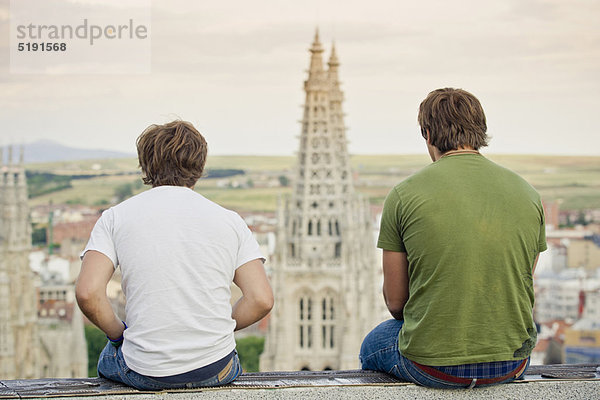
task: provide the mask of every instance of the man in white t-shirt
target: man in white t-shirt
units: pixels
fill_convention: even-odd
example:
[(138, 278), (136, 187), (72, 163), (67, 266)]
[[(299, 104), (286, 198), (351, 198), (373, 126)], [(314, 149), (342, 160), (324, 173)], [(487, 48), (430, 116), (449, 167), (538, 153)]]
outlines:
[[(263, 267), (264, 259), (252, 234), (239, 215), (208, 200), (192, 189), (203, 172), (207, 151), (206, 140), (189, 122), (174, 121), (163, 125), (151, 125), (137, 139), (137, 150), (144, 183), (153, 187), (105, 211), (94, 227), (89, 241), (82, 254), (82, 267), (76, 286), (77, 301), (84, 314), (107, 335), (109, 341), (100, 356), (98, 367), (99, 375), (144, 390), (155, 390), (223, 385), (232, 381), (241, 373), (233, 332), (257, 322), (272, 309), (273, 295)], [(114, 314), (106, 294), (106, 287), (117, 267), (121, 268), (123, 289), (126, 299), (126, 320), (122, 321)], [(233, 281), (242, 291), (242, 298), (231, 308), (230, 286)]]

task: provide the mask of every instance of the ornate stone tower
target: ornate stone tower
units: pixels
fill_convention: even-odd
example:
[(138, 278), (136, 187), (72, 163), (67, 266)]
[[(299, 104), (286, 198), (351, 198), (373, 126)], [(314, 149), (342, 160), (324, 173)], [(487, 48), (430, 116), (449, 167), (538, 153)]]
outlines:
[(294, 370), (353, 369), (358, 367), (358, 352), (363, 338), (377, 321), (378, 314), (374, 312), (378, 282), (377, 264), (374, 257), (374, 243), (368, 203), (354, 191), (344, 126), (342, 106), (343, 96), (338, 78), (339, 61), (333, 46), (326, 71), (323, 66), (323, 49), (317, 32), (310, 51), (311, 57), (308, 78), (304, 83), (305, 99), (297, 164), (292, 195), (279, 202), (277, 246), (272, 262), (272, 283), (275, 293), (275, 306), (272, 313), (264, 351), (260, 361), (261, 371)]
[(23, 166), (23, 148), (21, 152), (19, 164), (13, 164), (12, 146), (8, 151), (8, 159), (5, 165), (2, 158), (4, 149), (0, 149), (0, 377), (6, 379), (17, 378), (37, 378), (38, 373), (36, 361), (39, 348), (39, 341), (37, 327), (37, 308), (33, 274), (30, 269), (28, 256), (31, 248), (31, 225), (29, 219), (28, 199), (25, 172)]

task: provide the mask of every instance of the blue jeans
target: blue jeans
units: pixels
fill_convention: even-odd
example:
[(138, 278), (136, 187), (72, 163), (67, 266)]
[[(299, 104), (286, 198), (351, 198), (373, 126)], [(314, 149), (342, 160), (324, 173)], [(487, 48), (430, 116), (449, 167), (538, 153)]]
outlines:
[(178, 384), (160, 382), (148, 376), (142, 375), (132, 370), (126, 365), (122, 352), (121, 347), (115, 347), (109, 341), (99, 356), (98, 371), (99, 375), (108, 379), (126, 384), (140, 390), (151, 391), (155, 391), (167, 389), (178, 389), (225, 385), (231, 382), (239, 376), (242, 371), (237, 352), (225, 368), (214, 376), (200, 382), (176, 383)]
[[(413, 362), (402, 355), (399, 350), (398, 345), (398, 340), (399, 334), (404, 321), (392, 319), (383, 322), (371, 331), (365, 338), (362, 344), (359, 357), (362, 369), (380, 371), (393, 375), (403, 380), (415, 383), (424, 386), (435, 388), (465, 388), (470, 386), (468, 385), (446, 381), (430, 375), (416, 366)], [(496, 383), (505, 383), (513, 381), (516, 378), (512, 377)], [(525, 368), (517, 379), (522, 379)]]

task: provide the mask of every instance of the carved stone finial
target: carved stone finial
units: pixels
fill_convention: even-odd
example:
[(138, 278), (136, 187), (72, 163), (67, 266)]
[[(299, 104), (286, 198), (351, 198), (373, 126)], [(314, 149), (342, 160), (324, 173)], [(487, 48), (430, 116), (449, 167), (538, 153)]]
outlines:
[(335, 46), (335, 42), (332, 43), (332, 48), (330, 58), (328, 64), (330, 67), (333, 66), (339, 66), (339, 61), (336, 52)]
[(315, 35), (314, 40), (310, 49), (311, 52), (314, 53), (322, 53), (324, 50), (320, 42), (319, 35), (319, 31), (317, 27)]

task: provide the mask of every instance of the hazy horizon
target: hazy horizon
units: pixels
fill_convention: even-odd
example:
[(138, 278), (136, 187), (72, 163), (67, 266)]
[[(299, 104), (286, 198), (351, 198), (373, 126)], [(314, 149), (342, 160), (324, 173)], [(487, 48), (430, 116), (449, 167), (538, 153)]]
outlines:
[[(484, 155), (489, 154), (494, 156), (523, 156), (546, 157), (600, 157), (599, 154), (574, 154), (529, 153), (521, 153), (515, 152), (511, 153), (487, 151), (486, 147), (479, 150)], [(297, 150), (286, 154), (262, 153), (214, 153), (210, 151), (210, 142), (208, 157), (212, 156), (225, 157), (229, 156), (234, 157), (259, 157), (263, 156), (268, 157), (297, 157)], [(50, 139), (40, 139), (27, 142), (12, 144), (14, 151), (14, 157), (17, 157), (19, 146), (30, 144), (37, 142), (42, 142), (47, 141), (74, 149), (102, 151), (108, 151), (121, 152), (119, 149), (87, 147), (72, 147), (58, 140)], [(379, 155), (384, 156), (423, 156), (428, 158), (429, 155), (425, 149), (421, 152), (416, 151), (403, 153), (383, 152), (375, 153), (349, 152), (350, 156), (355, 155), (367, 156), (371, 155), (375, 156)], [(137, 158), (137, 154), (134, 147), (129, 154), (125, 154), (121, 157), (95, 158), (87, 159), (88, 160), (115, 159), (124, 158)], [(0, 146), (0, 150), (6, 151), (6, 149), (12, 145), (8, 145)]]

